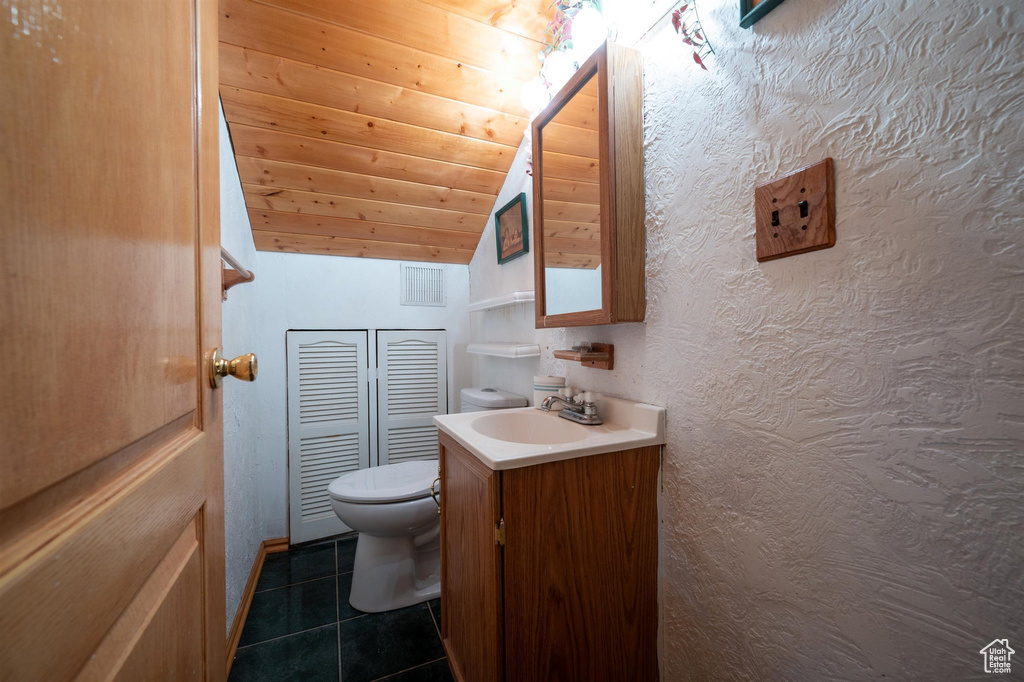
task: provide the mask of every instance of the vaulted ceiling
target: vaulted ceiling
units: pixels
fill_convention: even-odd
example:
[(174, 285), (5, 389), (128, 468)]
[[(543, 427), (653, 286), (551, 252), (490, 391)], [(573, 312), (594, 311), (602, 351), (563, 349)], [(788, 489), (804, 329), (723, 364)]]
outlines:
[(220, 0), (220, 89), (257, 249), (268, 250), (468, 264), (529, 120), (519, 101), (522, 84), (537, 75), (545, 26), (554, 14), (550, 0)]

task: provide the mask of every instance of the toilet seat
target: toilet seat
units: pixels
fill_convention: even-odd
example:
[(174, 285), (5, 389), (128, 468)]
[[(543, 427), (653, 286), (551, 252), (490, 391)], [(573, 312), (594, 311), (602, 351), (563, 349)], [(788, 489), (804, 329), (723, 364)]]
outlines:
[(344, 502), (367, 504), (381, 504), (413, 500), (431, 496), (430, 487), (437, 476), (438, 468), (437, 460), (405, 462), (367, 468), (345, 474), (334, 481), (327, 487), (331, 498)]

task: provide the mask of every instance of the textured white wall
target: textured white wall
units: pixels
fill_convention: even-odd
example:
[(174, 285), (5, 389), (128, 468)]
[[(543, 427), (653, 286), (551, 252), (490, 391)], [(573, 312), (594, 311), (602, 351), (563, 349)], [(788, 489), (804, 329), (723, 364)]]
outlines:
[[(648, 301), (647, 323), (538, 333), (542, 345), (602, 340), (616, 344), (616, 370), (604, 373), (544, 359), (537, 368), (554, 373), (565, 365), (572, 383), (668, 407), (669, 436), (663, 471), (661, 566), (663, 679), (962, 679), (983, 676), (979, 648), (998, 636), (1024, 642), (1024, 338), (1024, 207), (1024, 78), (1024, 27), (1019, 2), (939, 3), (923, 0), (886, 3), (787, 0), (751, 30), (739, 29), (734, 0), (703, 0), (700, 17), (717, 52), (703, 73), (669, 27), (651, 31), (644, 40)], [(754, 259), (752, 187), (829, 155), (835, 159), (838, 225), (836, 248), (759, 265)], [(473, 270), (473, 282), (490, 278)]]
[[(265, 539), (261, 523), (257, 469), (258, 437), (256, 432), (259, 384), (227, 380), (223, 386), (224, 426), (224, 463), (226, 562), (226, 596), (227, 624), (229, 631), (261, 542)], [(220, 123), (221, 244), (246, 267), (255, 269), (256, 253), (226, 124), (221, 111)], [(258, 313), (257, 281), (232, 288), (222, 306), (223, 341), (222, 350), (229, 358), (255, 349), (254, 320)]]
[(256, 340), (260, 361), (259, 422), (260, 444), (260, 496), (262, 519), (270, 538), (288, 536), (287, 404), (285, 335), (287, 330), (335, 329), (340, 330), (370, 330), (369, 345), (375, 346), (375, 329), (447, 329), (450, 410), (457, 411), (459, 390), (469, 385), (469, 369), (463, 359), (469, 338), (468, 312), (468, 266), (446, 264), (448, 307), (400, 306), (400, 263), (395, 261), (259, 251), (256, 258), (261, 310)]

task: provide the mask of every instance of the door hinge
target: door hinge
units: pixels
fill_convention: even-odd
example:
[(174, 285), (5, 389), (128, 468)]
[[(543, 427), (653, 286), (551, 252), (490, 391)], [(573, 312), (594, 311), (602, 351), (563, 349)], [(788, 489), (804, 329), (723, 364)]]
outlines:
[(501, 546), (505, 546), (505, 523), (502, 517), (495, 529), (495, 544)]

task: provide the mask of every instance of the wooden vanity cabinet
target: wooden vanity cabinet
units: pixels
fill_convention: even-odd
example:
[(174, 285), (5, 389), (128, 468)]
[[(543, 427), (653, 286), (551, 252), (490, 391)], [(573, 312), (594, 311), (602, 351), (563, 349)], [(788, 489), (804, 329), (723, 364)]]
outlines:
[(504, 651), (502, 620), (504, 616), (502, 547), (496, 543), (496, 532), (501, 516), (500, 474), (491, 470), (470, 453), (439, 430), (441, 480), (442, 641), (449, 654), (458, 653), (449, 660), (456, 678), (465, 682), (503, 679)]
[(655, 446), (500, 471), (493, 471), (446, 434), (440, 431), (442, 591), (441, 635), (455, 677), (462, 682), (611, 681), (657, 681), (657, 489), (661, 447)]

